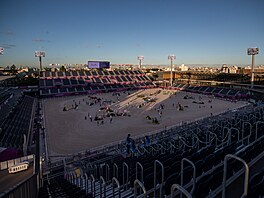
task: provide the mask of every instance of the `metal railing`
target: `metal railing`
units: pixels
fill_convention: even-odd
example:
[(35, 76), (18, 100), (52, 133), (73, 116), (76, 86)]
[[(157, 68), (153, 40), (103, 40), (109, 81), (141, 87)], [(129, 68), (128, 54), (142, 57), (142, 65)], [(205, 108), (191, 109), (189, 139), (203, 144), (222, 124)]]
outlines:
[[(193, 180), (192, 178), (193, 183), (193, 187), (190, 193), (191, 195), (194, 191), (196, 182), (196, 167), (193, 162), (186, 158), (183, 158), (181, 161), (181, 186), (183, 186), (183, 175), (184, 171), (183, 173), (184, 167), (183, 169), (184, 165), (184, 162), (188, 162), (193, 168)], [(182, 193), (181, 196), (182, 198)]]
[[(100, 198), (104, 198), (102, 197), (106, 198), (106, 183), (103, 177), (101, 175), (99, 180), (100, 188)], [(103, 190), (102, 192), (102, 188), (103, 186)]]
[(161, 177), (160, 192), (160, 197), (163, 197), (163, 193), (164, 177), (164, 167), (162, 163), (160, 161), (156, 160), (155, 159), (154, 166), (154, 197), (156, 197), (157, 179), (157, 164), (159, 164), (161, 168)]
[(234, 155), (230, 154), (229, 154), (225, 156), (224, 161), (224, 167), (223, 182), (222, 186), (223, 186), (222, 194), (222, 198), (225, 198), (226, 194), (226, 185), (227, 169), (227, 160), (231, 158), (232, 158), (239, 161), (244, 164), (245, 170), (244, 187), (244, 191), (242, 195), (242, 197), (246, 197), (248, 192), (248, 186), (249, 172), (249, 168), (246, 162), (242, 159)]
[(137, 198), (137, 187), (139, 186), (143, 192), (144, 198), (147, 198), (147, 192), (142, 182), (140, 182), (137, 178), (134, 182), (134, 198)]
[(173, 184), (171, 188), (171, 198), (174, 198), (174, 193), (176, 189), (180, 191), (182, 193), (188, 198), (192, 198), (191, 194), (181, 186), (177, 184)]
[(121, 198), (120, 188), (120, 184), (118, 180), (114, 177), (112, 179), (112, 197), (115, 197), (115, 191), (114, 184), (118, 185), (117, 186), (117, 190), (118, 192), (117, 191), (118, 195), (117, 193), (118, 197), (119, 198)]
[[(127, 190), (128, 188), (129, 174), (129, 167), (127, 163), (123, 162), (122, 170), (123, 172), (122, 178), (123, 180), (124, 189)], [(125, 168), (126, 170), (126, 175), (125, 172)]]

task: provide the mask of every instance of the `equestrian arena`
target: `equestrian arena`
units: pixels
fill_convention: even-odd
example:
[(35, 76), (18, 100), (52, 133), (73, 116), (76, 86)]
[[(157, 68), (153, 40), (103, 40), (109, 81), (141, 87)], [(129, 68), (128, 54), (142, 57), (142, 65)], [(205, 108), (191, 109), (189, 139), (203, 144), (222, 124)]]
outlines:
[(66, 155), (76, 153), (85, 150), (115, 143), (125, 140), (126, 136), (130, 133), (132, 138), (142, 136), (163, 130), (172, 126), (179, 125), (190, 122), (238, 108), (247, 105), (246, 101), (236, 101), (236, 102), (210, 96), (174, 90), (165, 90), (158, 88), (153, 89), (148, 89), (120, 92), (102, 93), (87, 95), (43, 99), (44, 119), (48, 152), (49, 156)]

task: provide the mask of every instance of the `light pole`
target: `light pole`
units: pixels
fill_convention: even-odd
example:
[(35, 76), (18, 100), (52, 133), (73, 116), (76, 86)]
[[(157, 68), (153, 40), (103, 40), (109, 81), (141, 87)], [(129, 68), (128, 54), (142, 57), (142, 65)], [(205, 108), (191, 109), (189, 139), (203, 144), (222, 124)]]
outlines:
[(176, 57), (176, 56), (172, 54), (173, 55), (169, 55), (168, 58), (171, 62), (171, 67), (170, 80), (170, 84), (172, 88), (173, 85), (172, 73), (173, 61), (174, 59), (175, 61)]
[(254, 60), (255, 54), (256, 56), (259, 52), (259, 48), (248, 48), (247, 51), (248, 55), (251, 55), (252, 56), (252, 60), (251, 73), (251, 88), (255, 87), (254, 86)]
[(138, 56), (137, 58), (139, 61), (139, 69), (141, 69), (142, 64), (142, 60), (144, 60), (144, 56)]
[(43, 51), (35, 51), (35, 57), (39, 57), (40, 67), (40, 71), (42, 71), (42, 57), (45, 57), (45, 52)]
[(0, 55), (3, 55), (4, 51), (4, 48), (2, 47), (0, 47)]

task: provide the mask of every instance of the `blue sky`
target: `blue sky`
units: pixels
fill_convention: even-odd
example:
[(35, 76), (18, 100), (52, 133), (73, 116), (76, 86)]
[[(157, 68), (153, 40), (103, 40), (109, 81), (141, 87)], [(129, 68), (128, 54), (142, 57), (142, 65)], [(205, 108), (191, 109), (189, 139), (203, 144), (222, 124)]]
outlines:
[(43, 61), (44, 66), (53, 63), (85, 63), (89, 60), (108, 60), (112, 63), (125, 63), (138, 64), (137, 55), (144, 55), (144, 64), (169, 64), (167, 57), (170, 53), (176, 55), (175, 64), (244, 64), (250, 64), (251, 60), (246, 51), (248, 47), (260, 47), (260, 53), (256, 58), (256, 64), (264, 64), (264, 0), (258, 0), (126, 0), (47, 0), (43, 1), (29, 0), (1, 0), (0, 9), (0, 46), (5, 48), (4, 55), (0, 57), (0, 67), (13, 64), (34, 66), (38, 64), (38, 59), (34, 57), (34, 51), (39, 50), (46, 51), (46, 56)]

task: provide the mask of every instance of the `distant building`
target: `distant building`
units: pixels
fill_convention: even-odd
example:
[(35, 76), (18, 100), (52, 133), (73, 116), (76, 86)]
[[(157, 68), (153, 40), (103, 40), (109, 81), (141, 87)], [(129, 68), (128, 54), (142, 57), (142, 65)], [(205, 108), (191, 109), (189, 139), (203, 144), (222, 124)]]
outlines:
[(225, 64), (223, 64), (221, 68), (221, 73), (230, 73), (234, 74), (238, 73), (238, 67), (235, 65), (234, 65), (230, 67)]
[(180, 71), (188, 71), (188, 66), (186, 66), (183, 64), (180, 66), (179, 67)]
[(227, 65), (225, 64), (223, 64), (221, 68), (221, 72), (224, 73), (229, 73), (229, 69)]

